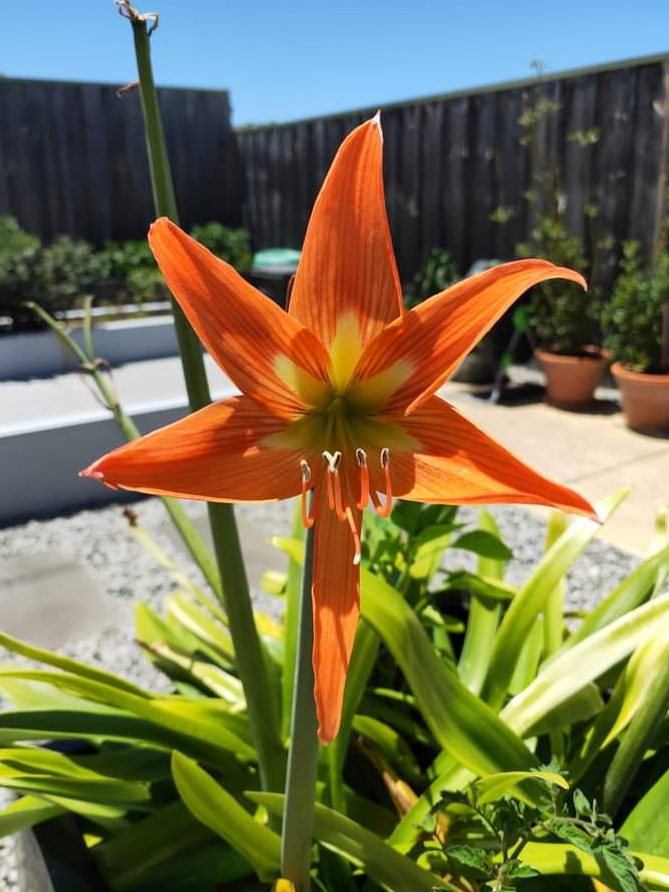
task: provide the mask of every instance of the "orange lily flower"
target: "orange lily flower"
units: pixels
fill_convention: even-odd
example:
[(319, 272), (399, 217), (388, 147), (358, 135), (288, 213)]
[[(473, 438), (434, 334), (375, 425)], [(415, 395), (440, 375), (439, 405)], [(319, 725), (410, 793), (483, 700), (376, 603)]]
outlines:
[[(313, 578), (314, 647), (313, 664), (320, 740), (329, 743), (338, 731), (345, 680), (359, 612), (360, 531), (362, 510), (370, 502), (383, 516), (389, 513), (393, 497), (443, 504), (536, 503), (597, 517), (591, 505), (575, 492), (536, 473), (434, 394), (466, 355), (522, 293), (539, 282), (559, 277), (586, 285), (579, 274), (538, 259), (504, 264), (465, 280), (405, 313), (385, 208), (382, 174), (382, 134), (378, 115), (352, 132), (341, 145), (313, 209), (287, 313), (244, 280), (237, 272), (164, 218), (152, 224), (148, 240), (166, 281), (208, 351), (241, 391), (241, 395), (219, 402), (111, 452), (82, 473), (110, 485), (145, 493), (222, 502), (268, 501), (301, 496), (304, 525), (316, 524)], [(306, 494), (313, 489), (313, 512), (309, 515)]]

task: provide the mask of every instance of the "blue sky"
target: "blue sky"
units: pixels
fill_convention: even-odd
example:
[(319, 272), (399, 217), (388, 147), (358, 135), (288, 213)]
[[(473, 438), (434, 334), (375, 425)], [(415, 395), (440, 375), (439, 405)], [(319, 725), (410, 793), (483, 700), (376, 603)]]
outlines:
[[(378, 104), (528, 76), (530, 59), (539, 59), (552, 71), (669, 51), (669, 2), (665, 0), (505, 0), (340, 0), (326, 3), (313, 0), (234, 2), (230, 0), (151, 0), (139, 9), (160, 12), (161, 23), (154, 42), (154, 64), (159, 84), (230, 89), (235, 124), (281, 121)], [(124, 83), (134, 78), (134, 67), (129, 26), (116, 15), (112, 0), (19, 0), (3, 0), (0, 21), (0, 73), (9, 76)]]

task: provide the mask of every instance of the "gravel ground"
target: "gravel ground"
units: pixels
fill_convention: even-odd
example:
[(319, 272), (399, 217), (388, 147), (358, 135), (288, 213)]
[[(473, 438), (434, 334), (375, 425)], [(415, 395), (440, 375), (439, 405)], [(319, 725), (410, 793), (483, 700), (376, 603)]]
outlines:
[[(153, 558), (137, 545), (118, 506), (47, 521), (30, 523), (0, 531), (0, 558), (31, 555), (47, 549), (62, 549), (76, 554), (80, 563), (89, 567), (95, 576), (100, 593), (114, 604), (120, 622), (97, 635), (62, 648), (68, 655), (106, 668), (153, 688), (164, 686), (164, 680), (145, 659), (133, 642), (131, 609), (134, 599), (139, 598), (158, 608), (175, 586), (168, 572), (155, 564)], [(567, 606), (586, 608), (594, 604), (628, 574), (638, 562), (638, 558), (595, 540), (574, 565), (567, 582)], [(543, 521), (523, 508), (504, 507), (494, 509), (503, 537), (515, 554), (506, 578), (513, 583), (520, 583), (526, 578), (542, 553), (545, 528)], [(184, 554), (170, 532), (164, 509), (158, 500), (148, 499), (133, 505), (140, 521), (169, 556), (177, 560), (197, 581), (202, 581), (198, 570)], [(237, 510), (240, 522), (260, 537), (288, 533), (293, 510), (289, 502), (266, 505), (241, 506)], [(10, 840), (0, 841), (0, 892), (16, 888), (16, 868)], [(252, 586), (253, 597), (267, 609), (276, 609), (276, 601)], [(471, 556), (462, 552), (448, 560), (468, 569), (471, 565)], [(187, 509), (194, 519), (203, 518), (204, 505), (188, 502)], [(462, 518), (475, 522), (475, 512), (463, 509)]]

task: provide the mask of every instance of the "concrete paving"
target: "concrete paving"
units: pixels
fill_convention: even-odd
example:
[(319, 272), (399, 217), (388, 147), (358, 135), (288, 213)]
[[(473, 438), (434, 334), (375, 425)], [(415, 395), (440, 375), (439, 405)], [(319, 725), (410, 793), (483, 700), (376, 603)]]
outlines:
[(118, 621), (118, 615), (107, 601), (101, 598), (93, 575), (88, 568), (78, 563), (75, 555), (49, 549), (41, 553), (10, 558), (0, 562), (0, 614), (2, 631), (38, 646), (49, 648), (57, 647), (89, 636), (101, 629)]
[(656, 513), (669, 502), (669, 437), (653, 437), (636, 433), (626, 427), (623, 414), (612, 400), (610, 390), (602, 388), (591, 412), (581, 413), (559, 410), (539, 401), (523, 405), (493, 405), (472, 396), (472, 388), (449, 383), (442, 391), (442, 396), (451, 401), (469, 418), (539, 471), (576, 489), (593, 502), (627, 484), (632, 487), (631, 494), (600, 532), (598, 537), (627, 551), (643, 555), (652, 535)]

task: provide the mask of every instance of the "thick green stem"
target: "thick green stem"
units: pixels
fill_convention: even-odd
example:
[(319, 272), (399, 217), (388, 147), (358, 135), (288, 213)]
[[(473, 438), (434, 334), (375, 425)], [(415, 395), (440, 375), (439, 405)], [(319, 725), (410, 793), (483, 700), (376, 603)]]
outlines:
[(313, 527), (306, 533), (302, 583), (291, 729), (291, 743), (289, 755), (283, 820), (281, 873), (294, 884), (297, 892), (308, 892), (310, 885), (310, 852), (313, 829), (315, 790), (319, 749), (314, 694), (314, 683), (312, 663), (313, 629), (312, 603), (311, 599), (314, 531)]
[[(209, 504), (208, 509), (215, 554), (222, 582), (223, 602), (229, 618), (230, 630), (236, 654), (239, 676), (244, 688), (253, 738), (257, 751), (262, 786), (268, 790), (280, 790), (283, 784), (284, 756), (279, 733), (278, 711), (269, 678), (267, 658), (256, 629), (236, 523), (232, 507), (224, 504)], [(132, 24), (151, 177), (156, 213), (178, 222), (176, 203), (157, 95), (153, 78), (147, 24), (141, 17), (133, 17)], [(196, 411), (211, 402), (201, 345), (178, 304), (173, 300), (173, 308), (177, 338), (191, 410)]]

